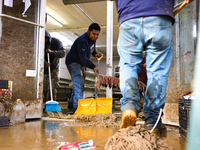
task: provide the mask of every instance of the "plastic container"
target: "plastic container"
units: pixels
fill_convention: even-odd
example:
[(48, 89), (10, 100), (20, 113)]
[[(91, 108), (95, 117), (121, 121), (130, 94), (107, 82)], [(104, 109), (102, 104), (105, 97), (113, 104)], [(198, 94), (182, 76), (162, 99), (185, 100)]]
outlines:
[(25, 122), (26, 114), (25, 107), (23, 103), (20, 99), (18, 99), (12, 104), (11, 109), (10, 122), (14, 124), (17, 123)]
[(0, 127), (3, 126), (8, 126), (9, 124), (9, 120), (7, 116), (0, 116)]
[(179, 131), (180, 135), (184, 137), (185, 138), (187, 138), (188, 137), (187, 132), (189, 119), (190, 109), (192, 99), (179, 99)]

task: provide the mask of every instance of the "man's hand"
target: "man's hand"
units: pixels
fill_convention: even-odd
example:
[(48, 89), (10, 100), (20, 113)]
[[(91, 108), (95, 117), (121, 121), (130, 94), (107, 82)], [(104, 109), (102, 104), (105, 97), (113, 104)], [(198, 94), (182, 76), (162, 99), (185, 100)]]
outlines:
[(50, 49), (46, 49), (46, 53), (50, 53), (51, 55), (52, 51)]
[(49, 62), (45, 63), (45, 68), (47, 69), (51, 64), (52, 63), (47, 63)]
[(96, 67), (93, 69), (95, 74), (98, 72), (99, 74), (99, 70), (98, 67)]
[(185, 0), (187, 4), (188, 3), (189, 3), (193, 1), (194, 0)]
[(97, 58), (99, 58), (103, 55), (101, 53), (97, 53), (95, 56)]

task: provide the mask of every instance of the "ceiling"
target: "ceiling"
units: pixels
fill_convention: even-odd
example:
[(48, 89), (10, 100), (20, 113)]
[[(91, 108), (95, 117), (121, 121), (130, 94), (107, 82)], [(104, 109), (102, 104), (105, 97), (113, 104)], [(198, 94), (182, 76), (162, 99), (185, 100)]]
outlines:
[[(87, 31), (89, 25), (93, 22), (94, 22), (98, 23), (101, 27), (101, 32), (96, 44), (97, 51), (103, 53), (105, 57), (106, 55), (106, 43), (107, 25), (106, 27), (107, 21), (107, 1), (96, 2), (88, 3), (73, 4), (69, 5), (64, 5), (63, 1), (61, 0), (47, 0), (46, 3), (46, 11), (48, 15), (47, 14), (46, 28), (50, 33), (52, 37), (56, 37), (60, 39), (63, 43), (64, 46), (68, 51), (75, 40), (75, 39)], [(113, 57), (118, 57), (117, 48), (117, 42), (119, 30), (117, 18), (117, 13), (115, 5), (115, 2), (113, 2)], [(51, 17), (52, 17), (62, 24), (63, 26), (61, 27), (57, 25), (54, 22), (50, 21)]]

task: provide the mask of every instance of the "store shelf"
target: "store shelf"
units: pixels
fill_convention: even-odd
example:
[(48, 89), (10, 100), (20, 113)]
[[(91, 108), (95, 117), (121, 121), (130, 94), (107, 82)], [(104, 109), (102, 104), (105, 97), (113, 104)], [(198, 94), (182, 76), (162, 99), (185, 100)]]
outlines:
[(117, 65), (115, 65), (114, 71), (114, 75), (115, 77), (119, 77), (119, 71), (120, 67)]

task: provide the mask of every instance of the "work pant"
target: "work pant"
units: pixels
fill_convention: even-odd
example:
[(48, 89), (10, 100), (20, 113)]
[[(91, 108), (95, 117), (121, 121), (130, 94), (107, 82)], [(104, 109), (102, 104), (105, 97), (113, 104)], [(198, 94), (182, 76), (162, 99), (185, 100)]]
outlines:
[[(164, 107), (165, 103), (166, 95), (166, 91), (168, 80), (168, 76), (173, 56), (172, 43), (172, 22), (171, 18), (163, 16), (152, 16), (148, 17), (144, 17), (132, 19), (124, 22), (120, 25), (119, 32), (119, 37), (117, 46), (119, 55), (120, 55), (120, 60), (119, 64), (120, 68), (120, 86), (121, 92), (123, 97), (120, 99), (121, 105), (121, 110), (123, 111), (127, 109), (134, 109), (138, 115), (140, 108), (140, 102), (138, 86), (138, 73), (141, 70), (140, 65), (143, 59), (142, 52), (146, 50), (146, 63), (147, 75), (148, 79), (145, 94), (143, 108), (145, 119), (147, 121), (154, 124), (158, 117), (160, 109)], [(160, 119), (158, 125), (160, 125), (162, 121)]]
[[(59, 87), (58, 78), (58, 73), (59, 69), (56, 69), (52, 71), (51, 74), (52, 91), (53, 96), (54, 97), (52, 97), (55, 102), (57, 98), (57, 88)], [(44, 74), (43, 90), (43, 94), (44, 98), (43, 97), (44, 102), (51, 100), (50, 93), (50, 89), (49, 78), (49, 74)]]
[(72, 94), (70, 99), (73, 100), (73, 111), (75, 112), (77, 109), (78, 105), (78, 101), (79, 99), (83, 99), (84, 86), (85, 78), (85, 67), (84, 67), (77, 63), (72, 63), (67, 66), (67, 67), (71, 76), (71, 81), (72, 79), (73, 85)]
[(68, 104), (68, 108), (71, 109), (73, 109), (73, 94), (74, 96), (73, 92), (73, 88), (71, 88), (70, 91), (70, 96)]

